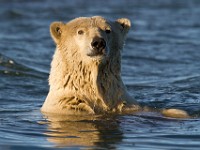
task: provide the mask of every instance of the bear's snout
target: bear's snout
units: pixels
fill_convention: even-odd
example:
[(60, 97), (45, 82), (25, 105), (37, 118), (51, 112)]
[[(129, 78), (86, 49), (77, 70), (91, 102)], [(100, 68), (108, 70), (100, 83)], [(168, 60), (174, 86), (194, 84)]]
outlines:
[(91, 43), (91, 45), (94, 51), (93, 52), (94, 55), (101, 55), (105, 53), (105, 51), (106, 43), (104, 39), (99, 37), (96, 37), (96, 39), (95, 37)]

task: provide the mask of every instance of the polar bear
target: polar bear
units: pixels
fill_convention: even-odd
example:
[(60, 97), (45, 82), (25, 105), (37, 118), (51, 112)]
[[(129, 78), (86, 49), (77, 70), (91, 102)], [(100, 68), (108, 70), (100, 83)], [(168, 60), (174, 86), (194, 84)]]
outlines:
[(49, 80), (50, 89), (46, 99), (41, 109), (43, 112), (47, 112), (61, 114), (95, 114), (118, 113), (124, 113), (138, 111), (142, 109), (134, 99), (129, 95), (121, 77), (121, 55), (126, 36), (131, 26), (130, 20), (126, 18), (121, 18), (114, 21), (110, 21), (100, 16), (95, 16), (93, 17), (83, 17), (77, 18), (67, 23), (57, 22), (53, 22), (50, 27), (50, 33), (56, 45), (56, 48), (51, 65)]

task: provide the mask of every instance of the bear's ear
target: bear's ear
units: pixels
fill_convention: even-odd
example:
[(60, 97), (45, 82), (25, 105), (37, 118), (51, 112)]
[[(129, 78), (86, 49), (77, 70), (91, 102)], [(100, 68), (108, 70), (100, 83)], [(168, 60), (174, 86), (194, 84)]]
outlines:
[(117, 19), (116, 22), (120, 24), (122, 28), (122, 30), (126, 31), (127, 33), (130, 28), (131, 26), (131, 21), (129, 19), (125, 18), (119, 18), (121, 19)]
[(52, 37), (56, 44), (59, 42), (62, 32), (62, 31), (64, 24), (65, 23), (59, 22), (53, 22), (50, 26), (50, 32)]

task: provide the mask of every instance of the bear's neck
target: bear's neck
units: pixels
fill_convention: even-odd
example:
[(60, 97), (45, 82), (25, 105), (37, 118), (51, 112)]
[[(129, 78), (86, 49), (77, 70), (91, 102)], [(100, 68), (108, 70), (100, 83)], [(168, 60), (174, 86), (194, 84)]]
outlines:
[[(94, 105), (98, 100), (98, 103), (102, 103), (102, 107), (107, 107), (107, 109), (111, 109), (117, 106), (121, 102), (122, 98), (126, 91), (124, 85), (122, 81), (120, 72), (121, 66), (121, 61), (120, 63), (121, 58), (111, 59), (103, 63), (95, 62), (95, 61), (90, 64), (85, 65), (82, 61), (74, 60), (75, 61), (65, 59), (59, 50), (56, 50), (53, 58), (49, 80), (50, 88), (50, 92), (62, 91), (62, 94), (70, 95), (70, 94), (83, 100), (86, 100), (89, 105)], [(78, 55), (77, 58), (81, 58)]]

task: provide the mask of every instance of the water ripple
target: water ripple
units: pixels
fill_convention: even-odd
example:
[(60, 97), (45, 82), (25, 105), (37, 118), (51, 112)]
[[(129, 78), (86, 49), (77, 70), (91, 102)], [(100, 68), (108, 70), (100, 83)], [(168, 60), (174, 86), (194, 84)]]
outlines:
[(47, 74), (46, 73), (37, 71), (20, 64), (15, 61), (14, 60), (2, 55), (1, 53), (0, 56), (0, 74), (10, 76), (19, 76), (28, 77), (28, 76), (30, 77), (43, 78), (47, 76)]

